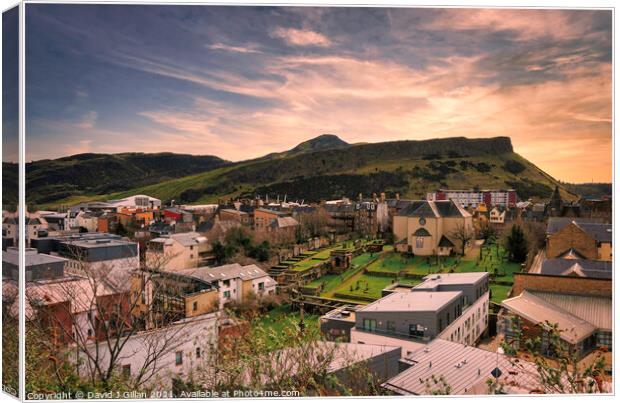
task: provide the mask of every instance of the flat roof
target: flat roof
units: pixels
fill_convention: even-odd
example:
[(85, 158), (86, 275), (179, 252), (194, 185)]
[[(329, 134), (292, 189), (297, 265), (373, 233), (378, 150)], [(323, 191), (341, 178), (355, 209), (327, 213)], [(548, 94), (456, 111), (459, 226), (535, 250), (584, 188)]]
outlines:
[(460, 297), (462, 293), (461, 291), (448, 291), (436, 292), (431, 291), (427, 292), (411, 292), (407, 293), (397, 292), (392, 293), (358, 310), (358, 312), (406, 312), (435, 311), (439, 310), (454, 300)]
[(489, 276), (489, 272), (468, 272), (464, 273), (445, 273), (428, 275), (423, 278), (423, 282), (413, 287), (414, 290), (433, 289), (440, 285), (472, 285)]
[[(68, 260), (63, 258), (40, 253), (31, 253), (25, 252), (25, 267), (42, 265), (56, 263), (61, 262), (65, 262)], [(19, 267), (19, 254), (8, 251), (3, 251), (2, 256), (2, 261)]]
[(104, 248), (112, 246), (120, 246), (137, 245), (136, 243), (119, 239), (90, 239), (88, 240), (72, 240), (62, 241), (62, 243), (85, 248)]

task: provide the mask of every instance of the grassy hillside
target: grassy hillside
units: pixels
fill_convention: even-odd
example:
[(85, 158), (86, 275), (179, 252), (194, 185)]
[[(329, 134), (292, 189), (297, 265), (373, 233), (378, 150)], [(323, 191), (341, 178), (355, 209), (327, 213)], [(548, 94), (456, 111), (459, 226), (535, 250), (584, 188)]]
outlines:
[(213, 156), (198, 156), (168, 153), (149, 154), (139, 153), (126, 153), (122, 154), (81, 154), (53, 160), (42, 160), (29, 163), (26, 167), (28, 203), (49, 204), (53, 205), (70, 199), (87, 199), (97, 196), (162, 182), (227, 165), (228, 162)]
[[(405, 141), (352, 145), (340, 144), (332, 138), (327, 138), (336, 148), (326, 148), (323, 141), (313, 143), (321, 145), (316, 149), (303, 145), (303, 152), (275, 154), (254, 160), (216, 166), (203, 172), (167, 180), (158, 180), (152, 183), (105, 192), (100, 189), (113, 189), (113, 185), (106, 181), (93, 179), (94, 191), (81, 191), (51, 202), (39, 202), (50, 207), (60, 204), (71, 204), (85, 200), (102, 200), (144, 193), (168, 201), (173, 199), (179, 202), (211, 202), (221, 198), (243, 196), (287, 194), (290, 199), (304, 199), (308, 201), (343, 197), (356, 197), (360, 192), (367, 196), (384, 191), (390, 196), (400, 192), (401, 197), (412, 198), (423, 197), (427, 191), (440, 187), (457, 188), (515, 188), (521, 198), (547, 199), (558, 182), (531, 163), (514, 152), (509, 138), (471, 139), (460, 137), (420, 141)], [(574, 199), (575, 196), (562, 188), (563, 197)]]

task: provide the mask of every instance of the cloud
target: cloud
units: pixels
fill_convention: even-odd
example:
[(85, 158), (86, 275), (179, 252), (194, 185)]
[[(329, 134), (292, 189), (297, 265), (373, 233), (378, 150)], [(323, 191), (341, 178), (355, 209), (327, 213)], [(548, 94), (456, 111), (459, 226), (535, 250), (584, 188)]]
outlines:
[(299, 46), (313, 46), (326, 47), (331, 45), (332, 43), (327, 37), (320, 33), (313, 31), (279, 27), (270, 32), (272, 37), (282, 39), (290, 45)]
[(95, 125), (97, 120), (98, 114), (96, 111), (88, 111), (90, 112), (86, 113), (80, 121), (75, 123), (75, 127), (82, 129), (92, 129)]
[(258, 50), (256, 45), (242, 46), (234, 46), (228, 45), (221, 43), (216, 43), (206, 46), (210, 49), (215, 50), (221, 50), (230, 52), (243, 53), (263, 53), (259, 50)]

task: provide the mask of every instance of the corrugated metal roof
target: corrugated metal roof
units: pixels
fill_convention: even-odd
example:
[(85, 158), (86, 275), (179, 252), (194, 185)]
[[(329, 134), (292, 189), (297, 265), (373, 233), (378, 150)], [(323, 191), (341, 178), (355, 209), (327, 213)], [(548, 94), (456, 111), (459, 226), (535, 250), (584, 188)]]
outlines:
[(532, 291), (531, 293), (540, 298), (590, 323), (599, 329), (608, 330), (612, 330), (613, 306), (611, 298), (584, 296)]
[(429, 393), (424, 382), (433, 376), (438, 377), (443, 376), (446, 382), (451, 388), (450, 394), (455, 395), (467, 394), (473, 387), (491, 377), (491, 371), (498, 366), (502, 372), (500, 381), (526, 393), (538, 385), (535, 367), (530, 363), (522, 361), (517, 363), (510, 360), (504, 355), (441, 339), (435, 339), (424, 348), (413, 352), (404, 360), (412, 365), (412, 366), (386, 382), (382, 386), (400, 395), (424, 395)]
[(523, 291), (520, 295), (503, 301), (501, 305), (516, 314), (533, 323), (544, 323), (547, 321), (552, 324), (557, 323), (561, 338), (572, 344), (576, 344), (596, 331), (596, 327), (592, 324), (557, 306), (552, 304), (541, 298), (527, 291)]

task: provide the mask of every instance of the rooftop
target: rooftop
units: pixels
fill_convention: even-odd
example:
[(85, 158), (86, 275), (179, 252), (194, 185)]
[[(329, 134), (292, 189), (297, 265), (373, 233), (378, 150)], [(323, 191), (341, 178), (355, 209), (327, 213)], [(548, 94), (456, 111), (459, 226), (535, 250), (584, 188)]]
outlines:
[(243, 266), (237, 263), (236, 263), (215, 267), (205, 267), (185, 269), (176, 271), (174, 272), (176, 273), (196, 278), (200, 280), (209, 282), (211, 281), (224, 280), (236, 278), (240, 278), (243, 280), (249, 280), (264, 277), (268, 277), (267, 282), (274, 282), (274, 280), (269, 277), (267, 273), (254, 264)]
[[(36, 249), (26, 248), (25, 257), (25, 267), (36, 266), (61, 262), (66, 262), (66, 259), (46, 254), (37, 253)], [(3, 251), (2, 256), (2, 261), (19, 267), (19, 254), (17, 248), (9, 247), (7, 251)]]
[(422, 312), (437, 311), (461, 296), (462, 291), (452, 291), (434, 292), (411, 292), (407, 293), (395, 292), (388, 295), (358, 310), (358, 312)]
[(442, 285), (473, 285), (485, 278), (488, 278), (489, 274), (488, 272), (467, 272), (463, 273), (449, 273), (433, 274), (425, 276), (423, 282), (413, 287), (413, 290), (418, 291), (429, 290), (433, 290)]
[(586, 338), (596, 331), (596, 327), (592, 324), (584, 320), (536, 295), (526, 290), (519, 295), (503, 301), (501, 306), (533, 323), (546, 323), (557, 324), (560, 332), (560, 337), (570, 343), (575, 344)]
[[(386, 382), (381, 386), (400, 395), (424, 395), (429, 394), (424, 381), (434, 376), (443, 376), (451, 389), (450, 394), (457, 395), (476, 393), (487, 393), (484, 382), (492, 377), (491, 372), (498, 366), (502, 372), (499, 379), (512, 393), (527, 393), (537, 387), (539, 378), (534, 365), (523, 361), (517, 363), (510, 360), (504, 355), (441, 339), (435, 339), (424, 348), (411, 353), (404, 361), (412, 366)], [(474, 388), (480, 385), (484, 387), (474, 393)]]
[(597, 261), (582, 259), (553, 258), (555, 259), (546, 259), (541, 265), (540, 274), (546, 275), (565, 276), (572, 276), (593, 278), (606, 279), (612, 280), (613, 268), (612, 262), (606, 261)]
[(599, 329), (612, 331), (613, 308), (612, 298), (565, 294), (544, 292), (535, 291), (531, 291), (532, 294), (559, 308), (564, 310), (575, 316), (584, 320), (590, 323)]
[(409, 205), (401, 210), (397, 214), (398, 216), (421, 217), (433, 217), (437, 218), (444, 217), (469, 217), (472, 215), (452, 200), (431, 201), (423, 200), (409, 201)]

